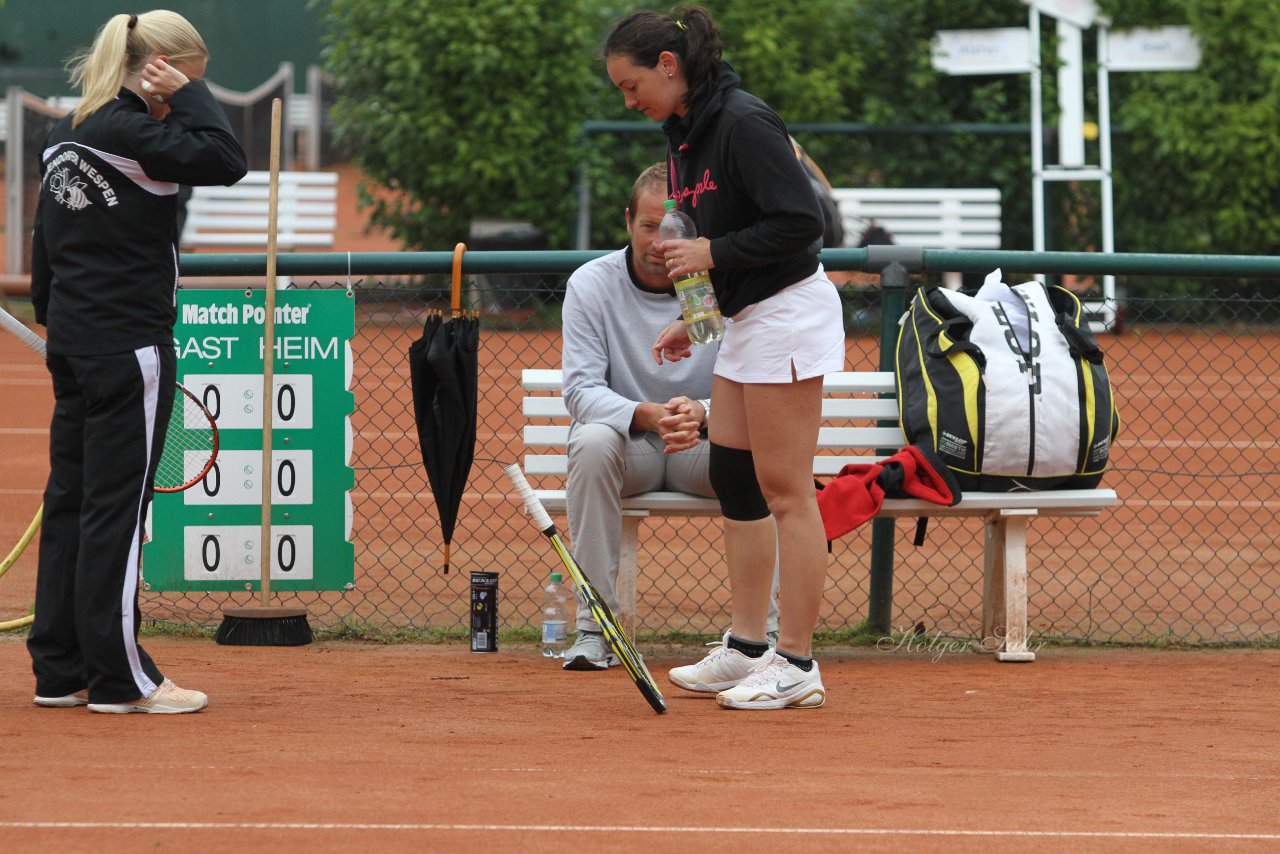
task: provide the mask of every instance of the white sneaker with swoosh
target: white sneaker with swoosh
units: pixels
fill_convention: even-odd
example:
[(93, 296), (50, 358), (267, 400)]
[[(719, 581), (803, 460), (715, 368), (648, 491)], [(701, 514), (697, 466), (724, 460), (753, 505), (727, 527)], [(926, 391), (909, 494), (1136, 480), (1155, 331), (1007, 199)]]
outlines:
[(735, 686), (717, 693), (717, 703), (725, 709), (756, 709), (817, 708), (825, 703), (825, 689), (822, 683), (818, 663), (814, 661), (812, 670), (805, 672), (771, 649), (742, 681)]
[(669, 670), (669, 679), (674, 684), (691, 692), (716, 693), (733, 687), (750, 674), (753, 668), (761, 659), (752, 658), (728, 646), (730, 633), (726, 632), (720, 644), (708, 644), (714, 647), (702, 660), (694, 664), (677, 667)]

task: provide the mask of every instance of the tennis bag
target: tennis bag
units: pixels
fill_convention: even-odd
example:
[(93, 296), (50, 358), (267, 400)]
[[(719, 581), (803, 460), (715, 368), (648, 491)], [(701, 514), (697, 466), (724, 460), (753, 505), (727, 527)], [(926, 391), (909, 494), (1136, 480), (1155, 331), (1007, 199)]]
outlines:
[(896, 355), (896, 376), (901, 426), (909, 443), (929, 447), (956, 476), (962, 490), (1003, 492), (1065, 488), (1093, 488), (1100, 483), (1119, 424), (1103, 355), (1090, 329), (1079, 299), (1068, 290), (1032, 282), (1011, 287), (1002, 283), (997, 269), (976, 296), (939, 288), (918, 291), (902, 319)]

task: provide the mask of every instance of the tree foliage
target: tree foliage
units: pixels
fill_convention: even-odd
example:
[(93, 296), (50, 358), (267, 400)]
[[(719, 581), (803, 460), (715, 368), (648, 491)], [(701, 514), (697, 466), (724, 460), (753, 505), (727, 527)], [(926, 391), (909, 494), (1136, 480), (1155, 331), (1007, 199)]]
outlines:
[(1202, 42), (1202, 63), (1196, 72), (1137, 73), (1116, 76), (1117, 115), (1125, 131), (1117, 153), (1117, 228), (1122, 243), (1155, 252), (1274, 254), (1280, 251), (1280, 42), (1274, 36), (1280, 16), (1280, 0), (1113, 0), (1105, 5), (1117, 27), (1162, 24), (1189, 24)]
[(387, 228), (408, 247), (446, 248), (467, 237), (473, 217), (505, 217), (532, 220), (564, 241), (574, 205), (573, 168), (583, 110), (593, 79), (582, 51), (593, 39), (592, 18), (580, 0), (468, 0), (448, 3), (431, 0), (331, 0), (325, 16), (327, 66), (341, 83), (334, 115), (339, 138), (376, 187), (362, 187), (362, 203), (372, 206), (371, 221)]
[[(591, 246), (614, 246), (624, 239), (621, 214), (633, 176), (666, 152), (655, 122), (626, 112), (596, 53), (612, 21), (635, 8), (667, 8), (660, 4), (568, 0), (330, 0), (328, 66), (341, 80), (338, 127), (365, 171), (385, 192), (372, 194), (375, 221), (389, 226), (411, 246), (446, 247), (464, 235), (471, 216), (527, 217), (548, 230), (552, 247), (568, 246), (577, 207), (577, 177), (582, 169), (592, 190)], [(789, 124), (855, 122), (878, 127), (980, 125), (985, 132), (796, 134), (837, 186), (995, 186), (1002, 189), (1005, 248), (1031, 248), (1030, 86), (1026, 74), (948, 77), (930, 66), (930, 42), (939, 30), (1027, 26), (1028, 6), (1021, 0), (813, 0), (800, 4), (763, 0), (706, 0), (724, 35), (727, 58), (743, 76), (745, 88), (769, 102)], [(1280, 43), (1273, 35), (1280, 0), (1098, 0), (1116, 28), (1189, 24), (1201, 39), (1205, 57), (1198, 71), (1111, 75), (1117, 249), (1123, 251), (1274, 254), (1280, 244)], [(1098, 192), (1082, 185), (1050, 188), (1051, 249), (1097, 249)], [(1045, 18), (1041, 45), (1048, 163), (1054, 162), (1056, 110), (1054, 28)], [(1094, 33), (1086, 36), (1086, 113), (1096, 116)], [(636, 131), (580, 136), (588, 120), (628, 120)], [(1091, 162), (1099, 160), (1096, 142), (1086, 148)]]

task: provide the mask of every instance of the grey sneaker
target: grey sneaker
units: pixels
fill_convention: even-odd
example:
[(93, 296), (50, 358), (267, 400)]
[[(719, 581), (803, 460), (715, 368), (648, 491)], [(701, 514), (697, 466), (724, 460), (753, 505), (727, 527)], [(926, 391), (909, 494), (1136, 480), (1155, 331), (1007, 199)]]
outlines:
[(88, 705), (88, 689), (84, 689), (71, 694), (63, 696), (53, 697), (34, 696), (34, 702), (37, 706), (46, 707), (72, 707)]
[(563, 668), (567, 670), (589, 671), (602, 670), (619, 665), (620, 661), (607, 646), (601, 632), (580, 631), (573, 645), (565, 652)]
[(170, 679), (166, 679), (149, 697), (123, 703), (113, 704), (88, 703), (88, 708), (91, 712), (116, 714), (139, 713), (166, 714), (176, 714), (198, 712), (209, 704), (207, 696), (201, 692), (179, 688)]

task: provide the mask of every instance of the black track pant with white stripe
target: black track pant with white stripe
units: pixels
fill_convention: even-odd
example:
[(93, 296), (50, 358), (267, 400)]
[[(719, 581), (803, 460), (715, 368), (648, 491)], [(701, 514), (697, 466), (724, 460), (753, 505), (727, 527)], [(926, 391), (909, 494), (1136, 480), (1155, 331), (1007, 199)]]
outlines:
[(125, 353), (88, 356), (49, 355), (47, 365), (53, 379), (55, 402), (50, 435), (50, 473), (44, 497), (34, 621), (28, 640), (36, 681), (36, 696), (57, 697), (88, 688), (91, 703), (120, 703), (150, 695), (164, 677), (136, 641), (140, 619), (137, 602), (143, 524), (175, 392), (176, 360), (172, 347), (151, 347)]

